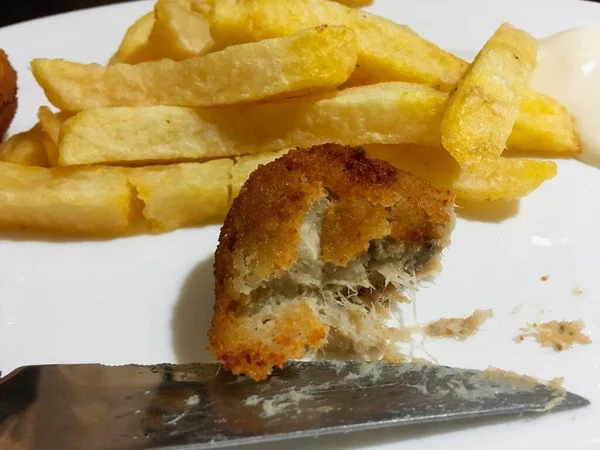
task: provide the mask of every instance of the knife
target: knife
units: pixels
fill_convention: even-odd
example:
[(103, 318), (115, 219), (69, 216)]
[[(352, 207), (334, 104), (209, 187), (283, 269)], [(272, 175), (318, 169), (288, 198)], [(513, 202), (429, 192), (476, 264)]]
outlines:
[(480, 371), (421, 364), (364, 363), (353, 361), (290, 362), (266, 381), (259, 382), (221, 370), (218, 364), (104, 366), (97, 364), (29, 366), (18, 369), (0, 380), (0, 448), (87, 449), (129, 449), (152, 448), (206, 449), (360, 430), (395, 425), (405, 425), (506, 414), (537, 412), (588, 405), (589, 401), (577, 395), (539, 383), (532, 379), (492, 370)]

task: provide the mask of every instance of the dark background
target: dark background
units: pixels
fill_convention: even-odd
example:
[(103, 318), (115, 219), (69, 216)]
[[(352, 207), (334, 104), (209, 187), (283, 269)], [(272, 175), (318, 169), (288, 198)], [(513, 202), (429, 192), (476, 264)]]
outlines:
[(36, 18), (60, 13), (78, 9), (82, 9), (97, 6), (124, 2), (121, 0), (0, 0), (0, 27), (3, 26)]
[[(73, 10), (122, 2), (124, 0), (0, 0), (0, 27), (11, 24), (31, 19)], [(600, 0), (590, 0), (593, 1), (600, 2)]]

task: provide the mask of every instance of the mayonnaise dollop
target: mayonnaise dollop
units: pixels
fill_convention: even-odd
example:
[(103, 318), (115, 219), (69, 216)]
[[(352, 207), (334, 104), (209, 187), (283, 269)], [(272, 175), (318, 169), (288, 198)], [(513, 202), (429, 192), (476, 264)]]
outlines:
[(554, 98), (566, 107), (575, 120), (577, 133), (583, 150), (577, 158), (589, 164), (600, 167), (600, 27), (586, 26), (571, 29), (557, 34), (540, 41), (538, 53), (538, 64), (534, 72), (530, 88)]

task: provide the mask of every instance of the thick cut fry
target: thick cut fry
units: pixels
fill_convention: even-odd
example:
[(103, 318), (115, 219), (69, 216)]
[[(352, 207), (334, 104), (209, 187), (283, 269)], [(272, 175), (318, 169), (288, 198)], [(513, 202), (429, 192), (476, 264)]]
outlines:
[(208, 20), (201, 14), (192, 10), (190, 1), (172, 0), (158, 0), (155, 6), (155, 22), (149, 37), (149, 44), (157, 57), (175, 60), (181, 60), (207, 53), (212, 47), (214, 43), (210, 34)]
[(456, 90), (450, 99), (442, 122), (441, 131), (443, 145), (462, 167), (482, 169), (484, 165), (492, 165), (504, 150), (518, 115), (520, 106), (524, 96), (537, 59), (537, 42), (530, 35), (507, 24), (503, 24), (494, 34), (479, 53), (463, 79), (459, 83)]
[(10, 163), (31, 166), (36, 166), (47, 167), (49, 164), (44, 145), (44, 133), (40, 124), (36, 124), (33, 128), (27, 131), (15, 134), (6, 141), (0, 144), (0, 161)]
[[(135, 162), (139, 163), (150, 162), (192, 160), (276, 151), (297, 146), (306, 147), (332, 142), (348, 145), (414, 143), (441, 147), (440, 125), (449, 95), (423, 85), (395, 82), (347, 89), (340, 92), (260, 104), (230, 106), (221, 108), (201, 109), (162, 106), (138, 108), (100, 108), (83, 111), (63, 124), (59, 147), (61, 165)], [(567, 132), (559, 134), (559, 130), (520, 126), (521, 118), (516, 123), (524, 131), (508, 141), (512, 148), (526, 150), (544, 149), (547, 140), (555, 136), (571, 143), (574, 138)]]
[(253, 155), (244, 156), (236, 158), (232, 171), (231, 180), (231, 187), (232, 201), (238, 194), (251, 173), (261, 165), (265, 165), (286, 154), (288, 150), (284, 150), (279, 152), (270, 152)]
[(66, 233), (77, 233), (108, 236), (128, 234), (130, 223), (131, 189), (125, 175), (114, 169), (75, 169), (30, 167), (7, 163), (0, 163), (0, 228), (27, 228)]
[(191, 0), (191, 6), (192, 10), (203, 15), (204, 17), (208, 19), (210, 15), (211, 8), (214, 3), (214, 0)]
[(150, 12), (139, 18), (132, 26), (128, 29), (117, 51), (110, 59), (109, 64), (123, 63), (132, 64), (136, 64), (145, 61), (149, 61), (157, 58), (149, 44), (149, 38), (155, 22), (154, 12)]
[(366, 84), (382, 81), (407, 81), (425, 84), (447, 90), (452, 89), (466, 70), (467, 64), (462, 60), (420, 37), (407, 26), (397, 24), (383, 18), (327, 0), (218, 0), (211, 13), (211, 32), (217, 44), (221, 48), (229, 45), (288, 35), (305, 28), (323, 24), (348, 26), (356, 32), (359, 50), (358, 65), (349, 84)]
[[(419, 37), (406, 26), (396, 24), (380, 17), (357, 10), (353, 10), (326, 0), (218, 0), (211, 17), (211, 32), (219, 47), (286, 35), (293, 33), (300, 29), (325, 23), (332, 25), (345, 25), (354, 29), (357, 34), (359, 49), (359, 66), (352, 76), (348, 84), (358, 85), (392, 81), (408, 81), (433, 86), (445, 91), (452, 91), (469, 66), (467, 62), (438, 48), (434, 44)], [(545, 104), (544, 95), (532, 93), (530, 101), (541, 110)], [(361, 2), (361, 0), (346, 0), (339, 3)]]
[(438, 189), (452, 191), (459, 199), (474, 202), (517, 199), (527, 195), (537, 188), (544, 182), (551, 179), (556, 175), (557, 170), (555, 162), (512, 158), (498, 158), (491, 173), (470, 172), (461, 168), (446, 150), (441, 148), (410, 145), (388, 146), (372, 145), (365, 147), (368, 153), (375, 157), (385, 160), (399, 168), (407, 170), (429, 182)]
[(126, 170), (129, 180), (137, 191), (137, 197), (144, 202), (143, 216), (151, 223), (154, 232), (163, 232), (182, 227), (197, 225), (202, 225), (223, 220), (227, 212), (230, 202), (229, 185), (233, 161), (228, 159), (199, 163), (185, 163), (166, 166), (143, 167)]
[(120, 64), (104, 67), (94, 64), (81, 64), (59, 60), (38, 59), (31, 62), (33, 74), (51, 102), (60, 109), (73, 112), (92, 107), (154, 105), (211, 106), (258, 100), (284, 94), (295, 95), (312, 91), (330, 90), (344, 82), (353, 70), (356, 62), (356, 39), (353, 31), (345, 27), (318, 27), (287, 37), (230, 47), (222, 51), (181, 61), (163, 60), (132, 65)]
[(371, 5), (373, 2), (373, 0), (332, 0), (338, 2), (336, 3), (340, 3), (349, 7), (361, 7)]
[(60, 129), (64, 121), (72, 115), (70, 113), (64, 112), (53, 113), (47, 106), (41, 106), (38, 111), (38, 120), (45, 134), (43, 138), (44, 147), (46, 151), (48, 161), (51, 166), (57, 166), (59, 156), (58, 145)]

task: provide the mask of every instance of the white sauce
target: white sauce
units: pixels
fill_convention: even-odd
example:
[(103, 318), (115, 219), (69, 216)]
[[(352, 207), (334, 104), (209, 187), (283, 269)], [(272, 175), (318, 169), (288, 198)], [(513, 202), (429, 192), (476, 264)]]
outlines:
[(571, 29), (557, 34), (540, 41), (538, 56), (538, 64), (531, 83), (532, 90), (540, 92), (554, 98), (566, 107), (575, 120), (577, 133), (583, 150), (577, 158), (589, 164), (600, 167), (600, 27), (586, 26)]

